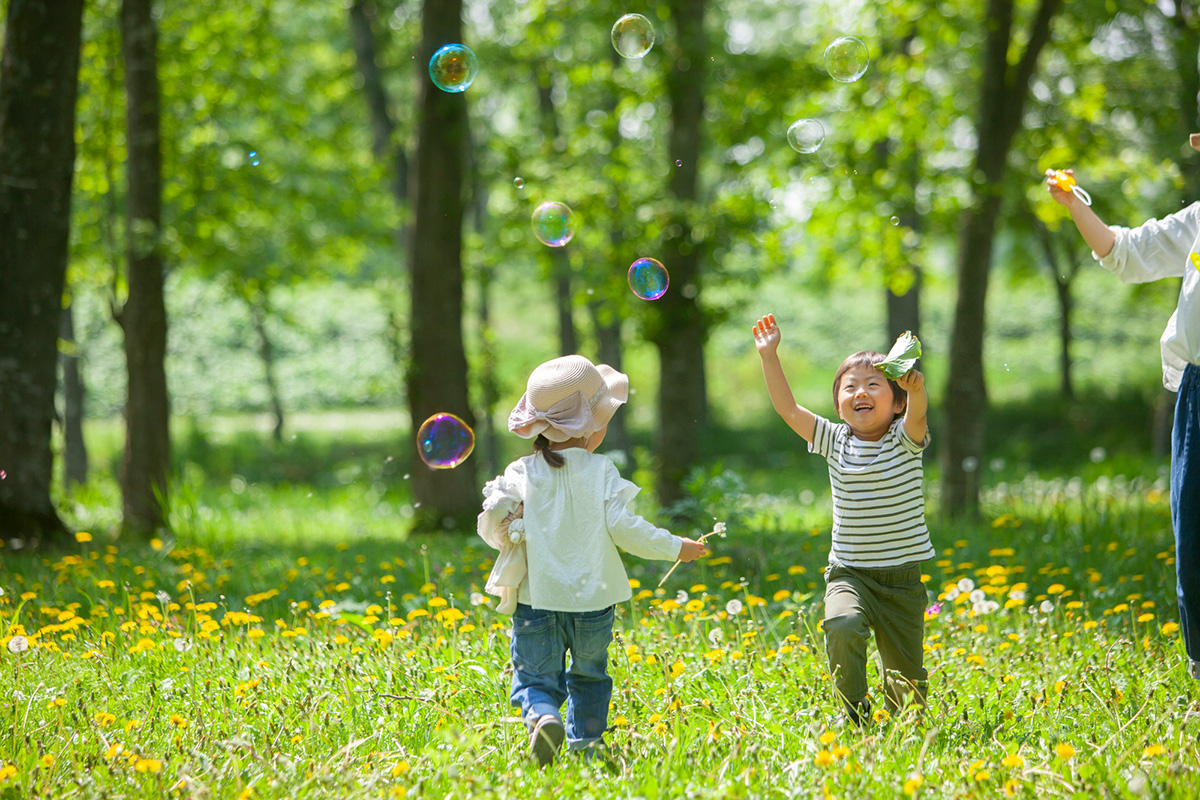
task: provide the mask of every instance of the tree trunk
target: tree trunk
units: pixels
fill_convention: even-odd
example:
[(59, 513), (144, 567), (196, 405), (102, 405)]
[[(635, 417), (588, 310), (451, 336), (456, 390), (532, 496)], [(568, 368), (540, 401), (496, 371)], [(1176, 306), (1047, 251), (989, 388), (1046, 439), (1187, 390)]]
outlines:
[(673, 219), (663, 242), (664, 261), (671, 277), (669, 291), (658, 301), (660, 316), (652, 337), (661, 358), (658, 417), (659, 451), (662, 464), (657, 486), (660, 502), (667, 507), (683, 497), (682, 483), (689, 470), (699, 462), (701, 433), (707, 421), (704, 346), (708, 326), (696, 301), (701, 282), (700, 253), (692, 239), (691, 206), (699, 199), (698, 178), (701, 145), (708, 43), (704, 27), (705, 0), (669, 0), (670, 17), (675, 27), (675, 36), (666, 40), (671, 64), (666, 83), (671, 108), (667, 154), (672, 164), (667, 190), (673, 207)]
[(1001, 201), (1001, 183), (1007, 170), (1007, 159), (1014, 136), (1020, 128), (1024, 105), (1040, 51), (1049, 39), (1050, 23), (1062, 0), (1041, 0), (1018, 63), (1010, 64), (1014, 0), (989, 0), (985, 18), (986, 40), (979, 119), (976, 130), (978, 139), (973, 168), (974, 180), (972, 205), (964, 212), (956, 270), (958, 291), (951, 341), (949, 375), (946, 395), (947, 431), (943, 468), (943, 510), (951, 516), (977, 513), (987, 402), (982, 363), (985, 302), (993, 245)]
[(165, 371), (167, 324), (164, 300), (164, 274), (160, 245), (161, 203), (161, 169), (159, 103), (156, 48), (157, 38), (150, 0), (123, 0), (121, 8), (122, 49), (125, 65), (127, 129), (127, 248), (128, 297), (118, 319), (124, 333), (128, 375), (128, 394), (125, 412), (126, 440), (122, 468), (124, 528), (143, 534), (165, 526), (170, 453), (169, 408)]
[(72, 302), (67, 301), (61, 311), (60, 338), (64, 345), (59, 354), (63, 378), (63, 403), (62, 426), (64, 438), (64, 484), (69, 487), (86, 484), (88, 472), (88, 456), (83, 434), (83, 424), (85, 390), (79, 363), (79, 349), (74, 330)]
[(912, 284), (904, 294), (897, 294), (890, 287), (886, 289), (886, 305), (888, 336), (887, 344), (894, 342), (908, 330), (920, 339), (920, 293), (923, 276), (919, 267), (912, 265), (914, 276)]
[(1071, 314), (1073, 310), (1072, 283), (1079, 270), (1078, 262), (1072, 257), (1069, 246), (1060, 249), (1060, 238), (1047, 229), (1036, 216), (1030, 213), (1031, 224), (1045, 256), (1045, 262), (1054, 284), (1059, 306), (1060, 374), (1060, 394), (1067, 399), (1074, 399), (1072, 372), (1071, 346), (1072, 342)]
[[(418, 60), (417, 145), (413, 186), (414, 232), (410, 244), (411, 306), (411, 355), (407, 389), (414, 430), (428, 417), (440, 412), (453, 413), (474, 428), (474, 417), (468, 401), (467, 368), (462, 331), (463, 282), (462, 249), (463, 197), (467, 127), (465, 96), (441, 91), (431, 81), (426, 68), (435, 50), (447, 42), (462, 42), (462, 0), (425, 0), (422, 15), (422, 39)], [(421, 503), (420, 527), (464, 522), (477, 513), (480, 500), (475, 486), (474, 461), (469, 459), (453, 470), (433, 470), (419, 467), (413, 471), (416, 500)]]
[(259, 353), (263, 364), (265, 381), (267, 386), (274, 421), (273, 430), (273, 439), (278, 443), (283, 441), (284, 413), (275, 377), (273, 347), (266, 328), (267, 309), (265, 300), (259, 302), (251, 301), (251, 307), (254, 325), (259, 341)]
[[(409, 199), (409, 167), (405, 146), (396, 140), (396, 125), (390, 109), (390, 104), (378, 64), (371, 20), (377, 14), (375, 4), (366, 0), (354, 0), (349, 10), (351, 31), (357, 62), (367, 101), (372, 132), (372, 147), (374, 156), (381, 161), (390, 162), (390, 188), (399, 209), (403, 212), (407, 207)], [(395, 234), (399, 252), (408, 254), (408, 224), (402, 221)]]
[(51, 503), (52, 458), (51, 433), (54, 416), (58, 334), (68, 252), (71, 188), (75, 159), (75, 117), (83, 0), (9, 0), (0, 68), (0, 533), (6, 536), (65, 539), (67, 531)]
[[(574, 321), (572, 280), (570, 258), (568, 246), (545, 248), (550, 262), (550, 272), (555, 291), (554, 299), (558, 322), (560, 356), (578, 353), (578, 342)], [(535, 78), (537, 87), (540, 128), (550, 158), (561, 158), (565, 151), (560, 142), (560, 127), (552, 93), (553, 75), (547, 70), (539, 71)]]

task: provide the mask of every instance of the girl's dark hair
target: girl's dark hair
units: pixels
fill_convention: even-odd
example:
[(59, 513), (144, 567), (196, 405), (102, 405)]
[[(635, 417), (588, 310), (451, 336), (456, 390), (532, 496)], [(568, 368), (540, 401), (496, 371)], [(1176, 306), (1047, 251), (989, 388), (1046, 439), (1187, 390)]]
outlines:
[[(832, 391), (835, 411), (838, 407), (838, 397), (843, 377), (848, 370), (857, 367), (867, 367), (874, 368), (885, 359), (884, 355), (878, 352), (869, 350), (855, 353), (847, 357), (838, 369), (835, 375)], [(894, 400), (902, 401), (902, 413), (907, 403), (907, 392), (898, 385), (896, 381), (884, 375), (893, 393)]]
[(565, 457), (558, 451), (551, 449), (549, 440), (543, 435), (539, 434), (534, 441), (534, 449), (535, 453), (540, 453), (551, 467), (560, 468), (565, 465)]

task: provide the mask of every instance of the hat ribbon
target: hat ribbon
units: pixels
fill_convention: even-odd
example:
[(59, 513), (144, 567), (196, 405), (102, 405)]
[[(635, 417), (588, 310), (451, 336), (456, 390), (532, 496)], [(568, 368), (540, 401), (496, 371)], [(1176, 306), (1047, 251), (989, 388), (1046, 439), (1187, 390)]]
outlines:
[(553, 441), (561, 441), (590, 435), (596, 430), (591, 407), (582, 392), (577, 391), (543, 411), (536, 408), (529, 401), (527, 395), (523, 395), (517, 405), (510, 414), (508, 422), (509, 430), (524, 438), (532, 438), (553, 429), (547, 437)]

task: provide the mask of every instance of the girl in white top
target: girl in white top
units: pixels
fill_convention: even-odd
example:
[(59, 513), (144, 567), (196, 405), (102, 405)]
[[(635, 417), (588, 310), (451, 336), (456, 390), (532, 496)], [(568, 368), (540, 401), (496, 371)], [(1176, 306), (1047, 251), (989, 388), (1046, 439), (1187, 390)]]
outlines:
[[(1057, 184), (1052, 170), (1047, 170), (1047, 186), (1053, 198), (1068, 209), (1075, 224), (1100, 265), (1126, 283), (1141, 283), (1169, 277), (1183, 278), (1177, 308), (1169, 319), (1160, 341), (1164, 386), (1177, 393), (1172, 440), (1171, 484), (1171, 512), (1176, 544), (1177, 597), (1184, 643), (1192, 677), (1200, 679), (1200, 201), (1161, 219), (1151, 219), (1135, 229), (1107, 225), (1083, 202)], [(1190, 146), (1200, 151), (1200, 133), (1190, 134)]]
[[(514, 674), (511, 701), (520, 707), (530, 734), (530, 752), (541, 765), (553, 760), (565, 736), (574, 751), (598, 743), (605, 728), (612, 684), (606, 670), (615, 604), (631, 598), (631, 589), (617, 548), (650, 559), (692, 561), (708, 553), (705, 545), (658, 528), (628, 508), (639, 488), (621, 477), (609, 458), (593, 453), (603, 440), (612, 415), (628, 398), (628, 377), (605, 365), (595, 366), (584, 356), (572, 355), (550, 360), (533, 370), (526, 391), (509, 417), (509, 430), (534, 441), (534, 453), (511, 463), (500, 477), (487, 483), (477, 532), (491, 546), (501, 550), (486, 589), (501, 598), (501, 610), (513, 614), (512, 651)], [(566, 725), (559, 713), (564, 700), (567, 704)], [(571, 653), (569, 670), (564, 658)]]

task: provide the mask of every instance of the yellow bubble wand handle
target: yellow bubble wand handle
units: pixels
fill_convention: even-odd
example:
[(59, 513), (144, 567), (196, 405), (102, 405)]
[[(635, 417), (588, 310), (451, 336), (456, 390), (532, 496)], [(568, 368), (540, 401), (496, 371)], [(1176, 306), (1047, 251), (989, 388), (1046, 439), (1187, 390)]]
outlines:
[(1092, 200), (1088, 192), (1078, 185), (1073, 176), (1061, 170), (1054, 170), (1053, 177), (1054, 182), (1059, 189), (1063, 191), (1069, 191), (1073, 194), (1082, 202), (1088, 206), (1092, 206)]

